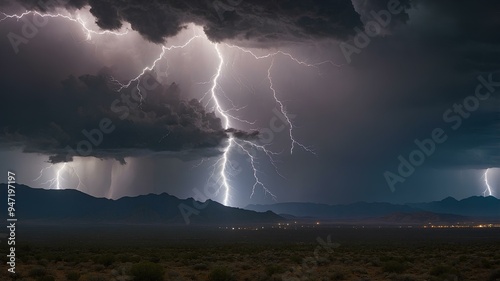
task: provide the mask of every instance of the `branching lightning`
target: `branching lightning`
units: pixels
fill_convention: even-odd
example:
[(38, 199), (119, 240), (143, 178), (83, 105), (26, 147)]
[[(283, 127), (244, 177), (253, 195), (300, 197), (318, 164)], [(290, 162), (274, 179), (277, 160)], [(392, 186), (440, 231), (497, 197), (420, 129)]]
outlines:
[[(231, 151), (235, 148), (241, 149), (248, 157), (253, 173), (254, 181), (251, 196), (255, 194), (255, 189), (259, 186), (273, 198), (277, 198), (264, 183), (258, 175), (262, 172), (258, 171), (256, 156), (251, 153), (250, 148), (263, 152), (274, 167), (277, 174), (283, 177), (280, 173), (273, 157), (278, 154), (267, 149), (265, 145), (260, 145), (247, 140), (240, 140), (229, 134), (227, 144), (224, 148), (222, 156), (213, 165), (212, 177), (218, 169), (218, 175), (216, 181), (219, 185), (219, 192), (223, 192), (223, 204), (228, 205), (230, 200), (231, 188), (230, 182), (231, 170), (231, 162), (229, 158)], [(290, 141), (291, 141), (290, 154), (293, 154), (295, 147), (299, 147), (310, 153), (315, 154), (313, 150), (297, 141), (294, 135), (294, 126), (284, 104), (279, 98), (272, 77), (275, 56), (281, 55), (302, 66), (314, 68), (320, 70), (319, 66), (328, 64), (338, 68), (342, 66), (329, 60), (312, 64), (298, 59), (289, 53), (280, 50), (260, 56), (249, 50), (236, 46), (225, 44), (230, 48), (235, 48), (242, 52), (250, 54), (255, 60), (270, 59), (270, 64), (266, 74), (269, 82), (269, 89), (281, 113), (285, 118), (288, 124)], [(210, 97), (207, 103), (213, 102), (213, 109), (219, 114), (223, 121), (224, 130), (231, 128), (231, 120), (252, 124), (256, 123), (239, 118), (231, 114), (244, 108), (235, 106), (220, 86), (219, 80), (224, 66), (224, 58), (219, 44), (211, 43), (219, 61), (215, 73), (209, 81), (199, 84), (211, 84), (210, 90), (205, 93), (200, 99), (201, 102), (206, 96)], [(86, 35), (87, 40), (91, 40), (93, 35), (109, 35), (122, 36), (128, 34), (128, 28), (123, 32), (119, 32), (104, 30), (98, 31), (88, 28), (84, 20), (77, 13), (75, 17), (69, 14), (59, 14), (41, 13), (37, 11), (27, 11), (21, 14), (10, 15), (0, 12), (4, 17), (0, 19), (0, 22), (10, 18), (20, 19), (28, 15), (34, 15), (51, 18), (62, 18), (79, 24)], [(142, 102), (142, 94), (139, 86), (141, 78), (149, 71), (153, 71), (157, 65), (166, 55), (171, 50), (184, 48), (191, 44), (195, 39), (201, 38), (208, 40), (207, 36), (194, 34), (185, 44), (167, 47), (163, 45), (160, 53), (151, 65), (144, 67), (137, 76), (124, 83), (120, 82), (116, 78), (111, 78), (111, 83), (117, 87), (117, 92), (127, 89), (135, 83)], [(55, 177), (45, 183), (57, 189), (64, 188), (64, 171), (72, 171), (76, 176), (79, 183), (77, 188), (84, 185), (73, 167), (67, 163), (52, 165), (41, 170), (40, 175), (35, 181), (39, 180), (48, 169), (55, 169)], [(220, 93), (232, 104), (232, 108), (225, 108), (220, 100)], [(160, 141), (160, 142), (169, 135), (169, 131)]]
[(483, 176), (485, 185), (486, 185), (486, 188), (483, 193), (483, 196), (493, 196), (492, 189), (488, 180), (488, 175), (489, 169), (486, 169)]
[[(229, 129), (229, 118), (227, 114), (220, 105), (218, 98), (216, 94), (216, 89), (218, 85), (218, 80), (221, 74), (222, 69), (224, 61), (223, 57), (221, 53), (217, 44), (216, 43), (215, 48), (219, 59), (219, 63), (217, 68), (216, 73), (213, 77), (213, 83), (210, 91), (211, 95), (211, 98), (214, 102), (217, 110), (224, 120), (224, 129)], [(220, 174), (221, 187), (224, 188), (224, 199), (223, 201), (224, 205), (228, 205), (229, 195), (230, 191), (230, 187), (228, 182), (227, 171), (229, 163), (228, 159), (228, 155), (233, 145), (234, 139), (231, 135), (228, 140), (228, 143), (221, 158), (222, 160)], [(215, 162), (218, 163), (219, 161)]]
[[(174, 45), (169, 47), (163, 46), (162, 45), (162, 50), (160, 54), (153, 62), (151, 66), (146, 66), (139, 75), (134, 78), (130, 80), (125, 84), (120, 83), (118, 80), (115, 79), (111, 80), (120, 86), (118, 90), (119, 91), (120, 91), (126, 88), (130, 87), (133, 82), (140, 82), (140, 78), (148, 71), (152, 71), (156, 66), (158, 62), (162, 60), (167, 52), (172, 50), (175, 49), (184, 48), (186, 47), (194, 40), (201, 37), (200, 35), (195, 35), (189, 39), (185, 44), (181, 45)], [(139, 85), (139, 83), (136, 84)]]
[(87, 26), (83, 19), (77, 14), (75, 18), (71, 15), (67, 14), (66, 15), (58, 13), (56, 14), (45, 13), (41, 13), (37, 11), (27, 11), (21, 14), (16, 14), (10, 15), (3, 12), (0, 12), (4, 17), (0, 19), (0, 23), (1, 22), (7, 19), (15, 19), (19, 20), (24, 17), (28, 15), (36, 15), (45, 18), (62, 18), (76, 23), (81, 25), (83, 31), (86, 35), (86, 40), (91, 40), (93, 35), (102, 35), (111, 34), (115, 35), (120, 36), (128, 34), (129, 30), (127, 29), (123, 32), (118, 32), (106, 30), (96, 31), (89, 28)]
[(78, 183), (76, 187), (77, 190), (82, 190), (82, 187), (87, 188), (85, 184), (82, 181), (80, 177), (77, 172), (73, 166), (67, 163), (62, 163), (58, 164), (52, 164), (46, 167), (41, 170), (39, 176), (33, 180), (35, 182), (40, 180), (44, 175), (47, 170), (54, 170), (54, 177), (40, 184), (44, 186), (48, 185), (49, 187), (54, 188), (58, 190), (68, 188), (67, 183), (70, 180), (63, 175), (69, 173), (75, 177)]
[(316, 154), (311, 148), (306, 146), (302, 144), (296, 140), (293, 133), (294, 127), (293, 123), (286, 110), (284, 103), (278, 98), (276, 89), (274, 87), (271, 71), (274, 65), (274, 60), (277, 55), (282, 55), (288, 58), (294, 62), (302, 66), (315, 68), (319, 70), (320, 65), (328, 64), (337, 67), (342, 67), (342, 64), (337, 64), (330, 60), (328, 60), (312, 64), (298, 59), (289, 53), (281, 51), (278, 51), (259, 56), (250, 50), (237, 46), (225, 44), (229, 47), (237, 49), (252, 56), (255, 60), (267, 59), (271, 59), (271, 61), (267, 72), (267, 76), (269, 83), (269, 88), (277, 105), (278, 105), (282, 115), (284, 116), (288, 124), (289, 130), (289, 137), (291, 141), (290, 154), (293, 154), (295, 146), (298, 146), (309, 153)]
[(330, 60), (327, 60), (316, 63), (308, 63), (304, 61), (298, 59), (289, 53), (281, 51), (280, 50), (272, 53), (265, 54), (260, 56), (249, 50), (238, 46), (226, 44), (227, 46), (231, 48), (235, 48), (245, 53), (247, 53), (254, 57), (254, 58), (258, 60), (262, 59), (273, 58), (277, 56), (278, 55), (282, 55), (289, 58), (290, 59), (300, 65), (308, 67), (313, 67), (319, 69), (319, 66), (326, 64), (333, 65), (331, 66), (337, 67), (341, 67), (345, 65), (346, 64), (337, 64)]
[(267, 76), (270, 84), (270, 88), (272, 92), (273, 96), (274, 99), (279, 106), (281, 112), (285, 118), (288, 124), (289, 128), (289, 135), (291, 142), (290, 154), (293, 154), (293, 152), (295, 145), (297, 145), (304, 149), (306, 151), (315, 154), (311, 149), (296, 141), (293, 135), (293, 131), (294, 127), (287, 113), (284, 105), (281, 101), (277, 96), (276, 90), (274, 88), (273, 81), (271, 75), (271, 70), (274, 65), (274, 59), (273, 59), (269, 68), (268, 69), (268, 76)]
[[(229, 167), (228, 154), (234, 146), (238, 147), (248, 156), (253, 173), (254, 181), (251, 196), (253, 196), (257, 186), (261, 186), (265, 193), (271, 195), (274, 200), (276, 197), (266, 186), (260, 179), (255, 157), (241, 142), (265, 153), (271, 163), (274, 167), (277, 174), (283, 177), (279, 172), (273, 157), (277, 154), (269, 150), (264, 146), (253, 143), (249, 141), (244, 141), (238, 140), (230, 136), (227, 147), (225, 149), (222, 158), (214, 164), (214, 168), (218, 165), (220, 170), (220, 174), (218, 182), (220, 182), (220, 188), (224, 190), (224, 205), (228, 204), (230, 190), (231, 188), (228, 182), (228, 172)], [(293, 154), (295, 146), (299, 146), (306, 151), (314, 154), (313, 150), (297, 141), (294, 137), (293, 131), (294, 126), (288, 114), (282, 101), (278, 98), (277, 93), (274, 87), (271, 70), (274, 65), (274, 56), (281, 54), (289, 58), (295, 62), (303, 66), (318, 68), (319, 65), (328, 63), (338, 67), (342, 66), (329, 61), (326, 61), (314, 64), (310, 64), (297, 59), (290, 54), (280, 51), (261, 56), (257, 56), (251, 51), (236, 46), (226, 45), (232, 48), (236, 48), (241, 51), (250, 54), (256, 59), (273, 58), (267, 72), (267, 77), (269, 81), (269, 87), (275, 101), (279, 107), (282, 114), (285, 118), (288, 124), (289, 130), (289, 135), (291, 142), (290, 154)], [(216, 89), (218, 85), (218, 80), (221, 74), (224, 59), (222, 54), (218, 45), (214, 45), (219, 59), (219, 65), (216, 73), (213, 77), (212, 87), (210, 91), (210, 100), (214, 101), (216, 110), (223, 116), (225, 130), (230, 127), (229, 119), (233, 119), (244, 122), (249, 123), (248, 121), (242, 120), (233, 116), (228, 114), (228, 110), (223, 110), (217, 97)]]

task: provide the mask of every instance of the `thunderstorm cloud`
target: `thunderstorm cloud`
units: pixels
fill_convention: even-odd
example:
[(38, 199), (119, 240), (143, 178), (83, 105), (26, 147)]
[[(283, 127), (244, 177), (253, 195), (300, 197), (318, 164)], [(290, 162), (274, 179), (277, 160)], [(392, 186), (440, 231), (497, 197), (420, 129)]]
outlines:
[[(193, 176), (192, 161), (221, 155), (231, 137), (257, 143), (279, 153), (278, 168), (289, 180), (273, 176), (274, 167), (262, 159), (266, 156), (255, 153), (256, 166), (265, 167), (260, 175), (282, 201), (347, 202), (362, 200), (398, 201), (437, 200), (450, 195), (460, 197), (483, 194), (484, 170), (491, 167), (491, 182), (498, 184), (495, 168), (500, 167), (500, 50), (500, 1), (405, 0), (226, 0), (12, 0), (0, 2), (0, 12), (20, 13), (28, 9), (81, 15), (92, 29), (117, 30), (133, 29), (127, 36), (96, 36), (87, 41), (79, 24), (52, 18), (37, 34), (17, 44), (17, 56), (7, 36), (10, 32), (23, 36), (24, 20), (6, 19), (0, 22), (0, 53), (4, 67), (0, 67), (1, 104), (0, 141), (2, 148), (22, 147), (25, 153), (18, 157), (49, 156), (52, 163), (70, 161), (73, 156), (90, 156), (78, 162), (107, 158), (129, 162), (117, 169), (135, 168), (138, 182), (145, 181), (152, 186), (178, 186), (178, 194), (189, 198), (192, 186), (203, 186), (206, 176)], [(414, 143), (428, 141), (437, 127), (445, 132), (448, 140), (435, 146), (422, 164), (391, 193), (383, 175), (385, 171), (397, 172), (400, 157), (407, 159), (419, 147)], [(185, 49), (169, 51), (147, 78), (141, 79), (139, 95), (137, 81), (121, 91), (111, 75), (123, 83), (136, 76), (156, 59), (162, 47), (184, 44), (191, 35), (203, 33), (209, 38), (202, 36)], [(293, 134), (296, 139), (317, 152), (315, 158), (297, 146), (290, 156), (290, 126), (272, 111), (280, 108), (273, 98), (268, 75), (272, 77), (277, 96), (295, 124)], [(222, 115), (208, 106), (213, 79), (220, 61), (218, 50), (224, 59), (216, 91), (224, 110), (247, 123), (231, 118), (229, 130)], [(333, 61), (307, 68), (282, 54), (257, 60), (249, 54), (225, 44), (248, 48), (261, 56), (278, 50), (286, 52), (307, 63)], [(248, 157), (235, 151), (228, 159), (235, 168), (249, 167)], [(241, 186), (254, 185), (253, 176), (235, 172), (234, 182)], [(490, 89), (477, 78), (487, 79), (491, 90), (488, 99), (474, 99), (476, 89), (480, 84), (482, 96)], [(387, 24), (374, 36), (368, 25), (382, 18)], [(340, 46), (344, 43), (352, 46), (348, 61)], [(399, 5), (398, 13), (387, 14), (386, 9), (395, 3)], [(137, 194), (131, 184), (129, 193), (118, 193), (114, 196)], [(168, 157), (134, 157), (152, 154)], [(38, 19), (31, 15), (25, 20)]]
[(0, 125), (3, 129), (0, 135), (0, 140), (3, 145), (22, 146), (25, 152), (48, 154), (52, 163), (71, 161), (73, 156), (91, 156), (99, 158), (114, 158), (123, 162), (125, 157), (137, 155), (148, 151), (159, 153), (178, 152), (200, 154), (204, 156), (216, 155), (220, 153), (218, 149), (231, 133), (238, 138), (257, 137), (258, 133), (247, 133), (236, 130), (226, 130), (222, 127), (221, 120), (212, 112), (207, 111), (197, 99), (185, 100), (181, 99), (181, 88), (176, 84), (162, 85), (152, 75), (146, 74), (139, 83), (133, 82), (129, 88), (118, 92), (120, 84), (114, 84), (104, 69), (99, 75), (85, 75), (77, 78), (72, 75), (62, 82), (62, 91), (42, 91), (30, 88), (31, 95), (36, 96), (37, 103), (27, 103), (22, 95), (13, 95), (5, 97), (0, 109), (6, 116), (16, 116), (16, 118), (2, 118)]
[(362, 26), (359, 14), (355, 10), (350, 0), (323, 1), (324, 0), (293, 1), (277, 0), (273, 1), (265, 0), (244, 1), (240, 0), (218, 0), (214, 1), (196, 0), (177, 0), (173, 1), (161, 0), (146, 1), (126, 0), (61, 0), (44, 2), (37, 0), (18, 0), (28, 10), (50, 11), (56, 8), (64, 8), (70, 11), (88, 6), (98, 25), (101, 29), (115, 30), (121, 28), (124, 22), (130, 23), (131, 27), (152, 42), (161, 43), (185, 29), (187, 24), (192, 23), (203, 26), (206, 34), (210, 40), (217, 42), (230, 40), (244, 42), (253, 45), (281, 45), (285, 42), (295, 42), (329, 38), (344, 39), (354, 34), (353, 28)]

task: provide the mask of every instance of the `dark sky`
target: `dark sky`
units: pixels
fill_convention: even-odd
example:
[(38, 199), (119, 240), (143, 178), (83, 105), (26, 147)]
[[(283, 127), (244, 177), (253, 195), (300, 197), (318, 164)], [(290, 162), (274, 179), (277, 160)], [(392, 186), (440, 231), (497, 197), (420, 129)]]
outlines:
[[(19, 182), (35, 187), (52, 188), (76, 188), (92, 195), (116, 198), (141, 194), (166, 192), (181, 197), (211, 198), (233, 206), (244, 206), (250, 203), (301, 201), (340, 203), (364, 201), (414, 202), (483, 195), (488, 183), (494, 196), (500, 195), (500, 52), (500, 3), (489, 1), (373, 0), (311, 1), (210, 1), (58, 0), (55, 6), (40, 6), (39, 1), (13, 0), (0, 6), (0, 39), (1, 68), (0, 168), (17, 172)], [(21, 19), (7, 17), (27, 10), (65, 17), (43, 17), (29, 13)]]

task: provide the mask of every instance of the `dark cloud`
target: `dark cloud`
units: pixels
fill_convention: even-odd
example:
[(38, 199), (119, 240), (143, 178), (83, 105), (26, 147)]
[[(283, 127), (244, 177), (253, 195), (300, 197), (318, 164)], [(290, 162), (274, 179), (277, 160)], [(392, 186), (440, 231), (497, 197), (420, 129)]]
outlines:
[(244, 1), (224, 0), (216, 1), (194, 0), (183, 1), (179, 0), (174, 1), (160, 0), (149, 1), (123, 0), (65, 0), (49, 1), (52, 5), (40, 5), (40, 0), (17, 0), (27, 9), (50, 10), (52, 6), (57, 6), (72, 10), (81, 8), (88, 5), (92, 14), (96, 17), (96, 22), (102, 29), (116, 29), (121, 27), (123, 22), (129, 22), (133, 29), (139, 32), (147, 39), (153, 42), (160, 43), (177, 34), (189, 23), (193, 23), (203, 26), (208, 37), (214, 41), (222, 41), (226, 40), (258, 42), (265, 45), (274, 44), (281, 44), (287, 41), (299, 41), (330, 38), (343, 39), (354, 33), (353, 28), (362, 25), (359, 16), (354, 9), (350, 0), (325, 1), (321, 0), (299, 0), (293, 1), (277, 0), (273, 1), (263, 0)]
[(369, 21), (375, 20), (373, 15), (376, 13), (381, 13), (381, 11), (388, 11), (388, 9), (394, 5), (403, 11), (399, 13), (395, 14), (391, 14), (388, 24), (387, 28), (398, 26), (398, 25), (407, 23), (409, 19), (409, 15), (407, 11), (411, 8), (410, 0), (352, 0), (357, 12), (360, 14), (362, 22), (366, 24)]
[(417, 35), (420, 41), (425, 43), (428, 47), (443, 50), (443, 56), (449, 58), (449, 62), (458, 70), (466, 72), (471, 71), (479, 71), (490, 72), (500, 69), (499, 50), (500, 38), (497, 34), (500, 23), (500, 18), (498, 12), (500, 8), (500, 2), (483, 0), (475, 1), (454, 1), (448, 0), (442, 1), (420, 0), (413, 0), (412, 3), (415, 10), (414, 18)]
[(220, 119), (212, 112), (207, 112), (197, 99), (185, 100), (181, 99), (181, 90), (177, 84), (161, 85), (152, 75), (146, 74), (139, 83), (133, 82), (129, 87), (118, 92), (119, 84), (113, 84), (109, 75), (104, 71), (98, 75), (85, 75), (78, 78), (71, 76), (62, 82), (62, 90), (46, 92), (33, 90), (33, 96), (37, 96), (37, 103), (32, 103), (17, 95), (5, 96), (1, 106), (2, 112), (8, 116), (20, 116), (20, 118), (5, 118), (0, 121), (0, 140), (3, 145), (16, 146), (23, 146), (26, 152), (48, 154), (52, 163), (68, 161), (74, 156), (91, 156), (101, 158), (115, 158), (123, 162), (123, 158), (152, 152), (165, 154), (176, 152), (176, 157), (188, 156), (189, 153), (200, 154), (204, 157), (220, 153), (218, 149), (229, 133), (238, 138), (244, 139), (257, 138), (258, 132), (248, 133), (234, 129), (226, 130), (222, 127)]
[[(353, 62), (334, 70), (325, 70), (320, 77), (312, 68), (301, 67), (283, 56), (277, 56), (272, 71), (277, 93), (292, 114), (297, 116), (293, 133), (297, 140), (314, 147), (318, 158), (302, 152), (297, 146), (293, 155), (280, 155), (279, 170), (289, 179), (286, 183), (266, 171), (275, 167), (260, 160), (263, 180), (282, 201), (350, 202), (359, 200), (406, 201), (437, 199), (450, 195), (469, 196), (483, 191), (482, 169), (500, 166), (498, 91), (479, 105), (455, 132), (443, 119), (443, 113), (474, 93), (478, 75), (486, 77), (493, 72), (493, 81), (500, 81), (500, 70), (498, 3), (490, 1), (412, 0), (410, 8), (407, 1), (400, 0), (406, 9), (392, 17), (388, 31), (369, 38), (370, 43), (353, 56)], [(92, 153), (94, 157), (123, 159), (128, 156), (151, 154), (156, 156), (130, 160), (129, 167), (136, 161), (151, 161), (151, 166), (136, 167), (138, 183), (148, 182), (152, 186), (178, 186), (190, 191), (197, 183), (187, 181), (206, 177), (193, 175), (191, 165), (172, 158), (156, 159), (164, 155), (184, 160), (220, 154), (229, 135), (250, 141), (258, 137), (258, 133), (224, 128), (212, 112), (208, 112), (195, 100), (185, 99), (186, 93), (196, 98), (207, 89), (195, 84), (211, 78), (218, 62), (215, 51), (202, 48), (188, 49), (181, 55), (168, 57), (171, 67), (167, 83), (145, 93), (142, 106), (128, 106), (116, 91), (118, 85), (108, 83), (106, 71), (99, 75), (79, 76), (83, 73), (93, 73), (105, 64), (119, 71), (130, 69), (118, 77), (133, 77), (158, 54), (157, 49), (146, 50), (142, 38), (137, 38), (143, 52), (136, 63), (118, 56), (94, 69), (83, 68), (88, 62), (77, 50), (67, 57), (60, 54), (75, 47), (55, 37), (48, 48), (40, 48), (48, 33), (44, 31), (17, 56), (4, 56), (7, 68), (0, 68), (0, 85), (3, 90), (0, 108), (8, 118), (0, 120), (2, 146), (25, 145), (25, 151), (49, 154), (53, 163), (67, 160), (66, 144), (75, 149), (79, 141), (88, 140), (80, 131), (97, 129), (102, 118), (110, 119), (115, 128)], [(213, 41), (237, 41), (236, 45), (266, 47), (277, 45), (300, 58), (312, 62), (339, 57), (344, 61), (340, 49), (320, 39), (329, 38), (352, 41), (355, 29), (372, 20), (372, 13), (386, 9), (388, 0), (320, 1), (244, 1), (234, 6), (235, 1), (220, 0), (225, 6), (209, 1), (177, 1), (85, 0), (67, 2), (66, 8), (70, 10), (89, 5), (99, 26), (106, 29), (115, 29), (128, 23), (150, 41), (161, 42), (182, 31), (189, 21), (201, 25)], [(249, 109), (238, 111), (238, 118), (255, 121), (264, 136), (268, 127), (282, 125), (273, 121), (272, 108), (275, 104), (267, 83), (268, 66), (264, 60), (254, 63), (252, 57), (221, 47), (225, 62), (220, 85), (236, 105), (245, 105)], [(442, 128), (449, 137), (405, 182), (397, 185), (395, 194), (391, 194), (383, 173), (387, 171), (395, 172), (399, 164), (398, 156), (408, 157), (417, 147), (414, 141), (428, 139), (435, 128)], [(290, 146), (288, 130), (272, 132), (272, 150), (287, 150)], [(56, 82), (74, 72), (78, 78), (67, 78), (63, 84), (64, 91), (47, 87), (50, 73), (58, 74)], [(253, 185), (252, 174), (241, 173), (232, 178), (237, 186)], [(249, 165), (245, 156), (234, 153), (230, 158), (243, 168)], [(135, 104), (140, 97), (132, 92), (137, 86), (133, 83), (125, 93)], [(47, 30), (61, 30), (65, 22), (54, 19)], [(180, 177), (183, 164), (187, 167), (183, 179), (172, 185), (172, 178)], [(252, 192), (240, 187), (237, 192), (243, 200)], [(231, 79), (232, 75), (249, 85), (249, 91)], [(457, 175), (467, 169), (479, 169), (464, 177), (467, 181)], [(2, 25), (6, 33), (12, 31), (4, 25), (24, 23), (5, 20)], [(5, 39), (2, 55), (13, 51)], [(232, 121), (240, 130), (251, 126)], [(25, 7), (39, 1), (23, 0)], [(114, 112), (111, 107), (115, 99), (119, 100)], [(155, 178), (146, 172), (156, 168)], [(73, 61), (76, 72), (66, 64)], [(308, 45), (288, 42), (314, 43)], [(62, 48), (54, 48), (62, 41)]]
[(259, 138), (259, 131), (246, 132), (246, 131), (236, 129), (232, 128), (230, 128), (226, 130), (226, 132), (231, 134), (235, 137), (239, 139), (246, 140), (255, 140)]
[(441, 1), (423, 0), (412, 0), (416, 9), (426, 9), (435, 15), (447, 20), (453, 31), (448, 33), (449, 37), (460, 38), (461, 41), (474, 41), (480, 43), (492, 43), (496, 44), (500, 43), (500, 38), (496, 33), (500, 24), (499, 9), (500, 11), (500, 2), (496, 1), (481, 0), (473, 1), (461, 1), (445, 0)]

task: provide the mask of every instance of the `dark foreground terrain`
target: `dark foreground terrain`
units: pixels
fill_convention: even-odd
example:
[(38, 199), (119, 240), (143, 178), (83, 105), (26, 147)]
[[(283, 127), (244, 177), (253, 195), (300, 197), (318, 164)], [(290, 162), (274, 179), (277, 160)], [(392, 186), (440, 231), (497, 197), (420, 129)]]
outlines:
[[(17, 228), (16, 263), (16, 276), (7, 275), (6, 256), (2, 254), (2, 269), (0, 280), (81, 280), (86, 281), (109, 280), (274, 280), (478, 280), (500, 280), (500, 228), (434, 229), (412, 228), (363, 228), (310, 225), (273, 228), (269, 225), (248, 227), (244, 229), (230, 227), (138, 226), (109, 225), (97, 226), (48, 226), (22, 225)], [(6, 241), (1, 241), (2, 253), (6, 253)]]

